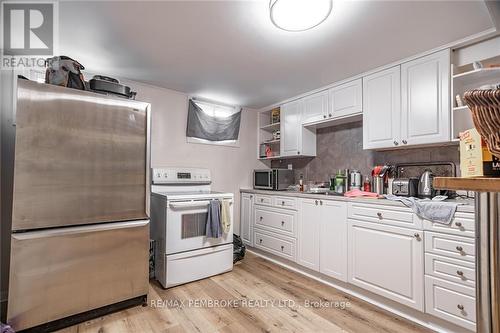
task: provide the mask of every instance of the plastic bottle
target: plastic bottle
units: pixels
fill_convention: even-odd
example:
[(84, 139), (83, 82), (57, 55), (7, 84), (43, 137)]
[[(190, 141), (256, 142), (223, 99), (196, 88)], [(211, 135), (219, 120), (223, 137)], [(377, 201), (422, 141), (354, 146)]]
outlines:
[(371, 192), (371, 183), (368, 176), (365, 179), (363, 186), (363, 190), (366, 192)]

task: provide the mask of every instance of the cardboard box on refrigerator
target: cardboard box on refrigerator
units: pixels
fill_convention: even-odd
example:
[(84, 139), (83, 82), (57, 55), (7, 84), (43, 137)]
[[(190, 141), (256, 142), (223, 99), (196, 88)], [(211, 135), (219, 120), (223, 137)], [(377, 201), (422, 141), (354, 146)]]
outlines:
[(492, 155), (483, 139), (481, 137), (475, 128), (460, 133), (460, 168), (462, 177), (479, 177), (483, 176), (500, 177), (500, 159)]

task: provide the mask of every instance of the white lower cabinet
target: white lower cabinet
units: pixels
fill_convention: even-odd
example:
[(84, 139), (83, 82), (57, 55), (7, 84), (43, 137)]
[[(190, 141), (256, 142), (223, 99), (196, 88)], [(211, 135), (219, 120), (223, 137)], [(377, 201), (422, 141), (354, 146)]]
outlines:
[(425, 276), (425, 280), (426, 288), (425, 287), (426, 312), (435, 316), (446, 320), (458, 325), (474, 331), (476, 319), (475, 289), (429, 276)]
[(298, 248), (297, 263), (308, 268), (318, 271), (324, 274), (343, 281), (347, 281), (347, 207), (345, 202), (326, 200), (302, 199), (299, 214), (298, 241)]
[(296, 242), (294, 238), (283, 236), (278, 236), (273, 233), (258, 229), (256, 229), (254, 236), (254, 246), (261, 249), (272, 253), (290, 260), (295, 260), (295, 244)]
[(422, 232), (409, 229), (353, 220), (349, 220), (348, 239), (349, 262), (348, 267), (348, 282), (423, 312), (424, 298), (424, 286), (423, 243)]
[(253, 246), (253, 225), (254, 203), (254, 195), (247, 193), (241, 193), (240, 210), (240, 235), (245, 245)]

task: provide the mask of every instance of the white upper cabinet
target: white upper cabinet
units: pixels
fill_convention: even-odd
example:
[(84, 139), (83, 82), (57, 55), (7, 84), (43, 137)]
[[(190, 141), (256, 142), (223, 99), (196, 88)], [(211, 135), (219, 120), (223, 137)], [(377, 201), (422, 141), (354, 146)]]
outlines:
[(362, 104), (362, 79), (357, 79), (334, 87), (329, 90), (329, 95), (330, 107), (327, 117), (334, 118), (344, 117), (359, 114), (363, 111)]
[(407, 145), (436, 143), (450, 141), (450, 51), (447, 49), (406, 63), (401, 64), (402, 115), (401, 120), (402, 124), (401, 128), (401, 132), (402, 139), (400, 144)]
[(281, 138), (280, 155), (281, 157), (304, 156), (316, 156), (316, 131), (317, 130), (303, 127), (301, 121), (304, 108), (304, 102), (302, 99), (281, 105), (281, 120), (280, 124)]
[(304, 103), (304, 107), (302, 119), (302, 124), (320, 121), (328, 117), (328, 91), (323, 91), (318, 93), (308, 96), (302, 99)]
[(400, 66), (396, 66), (376, 73), (363, 78), (363, 149), (371, 149), (393, 147), (399, 144), (400, 138), (400, 121), (401, 113), (400, 102), (401, 98), (400, 79)]

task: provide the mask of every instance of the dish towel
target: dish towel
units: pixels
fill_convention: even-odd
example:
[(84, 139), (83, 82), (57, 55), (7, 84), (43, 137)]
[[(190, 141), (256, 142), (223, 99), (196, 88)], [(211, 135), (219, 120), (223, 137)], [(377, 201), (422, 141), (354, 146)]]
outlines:
[(221, 213), (222, 227), (224, 233), (229, 233), (231, 225), (230, 205), (231, 204), (229, 200), (223, 200), (222, 203)]
[(208, 205), (208, 209), (206, 225), (206, 238), (219, 238), (222, 236), (221, 213), (221, 204), (219, 200), (211, 200)]
[(412, 209), (416, 215), (423, 219), (428, 220), (432, 222), (444, 224), (450, 224), (457, 209), (457, 206), (464, 203), (447, 202), (443, 202), (447, 197), (439, 196), (432, 199), (420, 199), (412, 197), (401, 197), (393, 195), (385, 195), (385, 199), (402, 202), (406, 206)]

